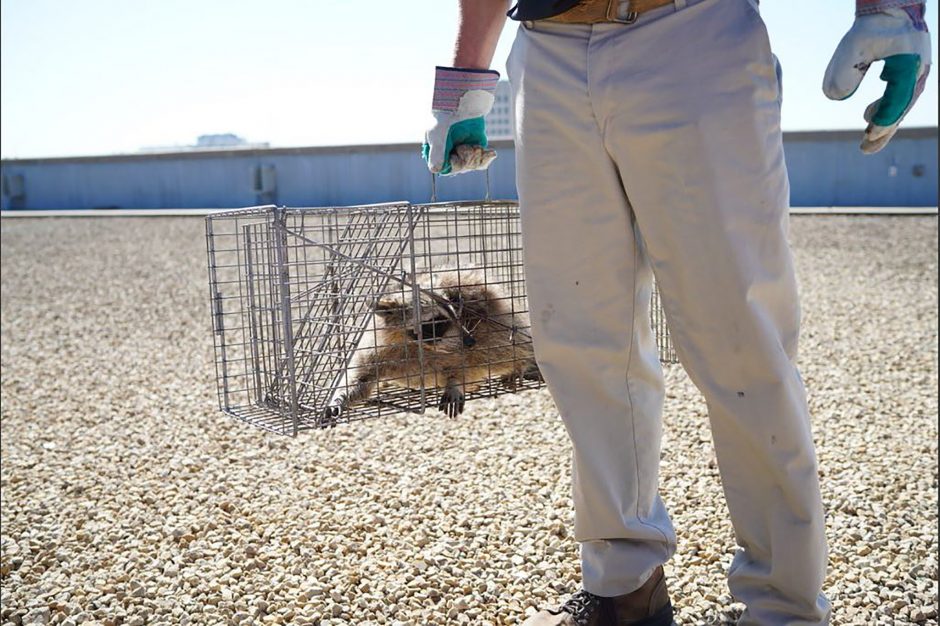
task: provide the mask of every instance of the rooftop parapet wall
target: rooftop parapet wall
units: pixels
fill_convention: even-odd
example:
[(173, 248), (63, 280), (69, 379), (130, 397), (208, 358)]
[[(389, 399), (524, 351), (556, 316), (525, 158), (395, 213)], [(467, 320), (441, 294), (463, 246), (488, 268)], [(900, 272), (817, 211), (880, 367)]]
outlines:
[[(424, 203), (431, 198), (431, 178), (421, 158), (417, 144), (255, 149), (232, 149), (100, 156), (2, 160), (3, 190), (0, 205), (4, 209), (225, 208), (270, 203), (298, 206), (337, 206), (401, 200)], [(784, 137), (793, 206), (937, 206), (937, 128), (902, 129), (884, 151), (868, 157), (858, 152), (859, 131), (800, 132), (784, 133)], [(492, 141), (499, 155), (488, 173), (492, 198), (516, 199), (513, 141)], [(440, 179), (437, 186), (438, 200), (478, 199), (486, 194), (486, 177), (480, 173)]]

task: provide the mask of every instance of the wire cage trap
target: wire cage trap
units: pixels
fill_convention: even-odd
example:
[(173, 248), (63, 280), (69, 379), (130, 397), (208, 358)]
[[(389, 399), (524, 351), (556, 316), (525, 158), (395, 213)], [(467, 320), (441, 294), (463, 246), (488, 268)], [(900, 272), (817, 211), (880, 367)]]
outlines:
[[(287, 434), (401, 412), (422, 413), (431, 406), (452, 416), (462, 412), (466, 400), (539, 387), (543, 385), (533, 354), (524, 278), (518, 203), (501, 201), (420, 204), (396, 203), (350, 207), (312, 208), (257, 207), (211, 214), (206, 220), (209, 277), (219, 404), (225, 413), (271, 432)], [(676, 361), (656, 290), (650, 318), (663, 362)]]

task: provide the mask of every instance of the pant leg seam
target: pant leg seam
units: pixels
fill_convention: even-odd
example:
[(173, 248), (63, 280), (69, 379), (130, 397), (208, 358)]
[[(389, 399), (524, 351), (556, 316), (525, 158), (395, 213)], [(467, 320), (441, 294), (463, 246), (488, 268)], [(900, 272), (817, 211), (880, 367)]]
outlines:
[[(638, 269), (641, 240), (641, 235), (635, 223), (635, 216), (631, 216), (634, 230), (634, 260), (633, 267), (631, 320), (628, 349), (628, 357), (625, 375), (625, 381), (630, 414), (630, 424), (634, 449), (634, 459), (636, 470), (637, 495), (635, 515), (637, 520), (642, 524), (657, 531), (662, 536), (665, 543), (669, 545), (669, 538), (659, 527), (649, 523), (640, 515), (639, 504), (641, 489), (641, 481), (638, 446), (636, 438), (635, 417), (630, 381), (630, 371), (635, 343), (637, 318), (637, 291)], [(660, 460), (656, 459), (657, 466), (655, 471), (658, 475), (658, 464)]]

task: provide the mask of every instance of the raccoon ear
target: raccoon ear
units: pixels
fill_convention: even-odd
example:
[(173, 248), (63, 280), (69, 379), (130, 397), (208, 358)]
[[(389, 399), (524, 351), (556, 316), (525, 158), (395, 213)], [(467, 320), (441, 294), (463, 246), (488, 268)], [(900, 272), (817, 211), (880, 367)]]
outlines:
[(387, 318), (389, 316), (400, 312), (402, 308), (401, 304), (395, 300), (390, 298), (384, 297), (377, 302), (375, 308), (375, 312), (379, 315)]

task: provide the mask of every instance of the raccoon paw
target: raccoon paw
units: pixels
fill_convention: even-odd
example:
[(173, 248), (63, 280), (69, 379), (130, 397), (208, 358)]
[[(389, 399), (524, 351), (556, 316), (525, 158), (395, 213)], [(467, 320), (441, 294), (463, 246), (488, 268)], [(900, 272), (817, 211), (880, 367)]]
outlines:
[(337, 424), (337, 418), (343, 413), (343, 406), (340, 404), (333, 404), (328, 406), (322, 411), (319, 422), (319, 426), (324, 428), (328, 427), (333, 429)]
[(499, 378), (498, 381), (503, 387), (513, 392), (517, 391), (523, 386), (526, 381), (544, 382), (543, 378), (539, 369), (534, 363), (532, 365), (523, 369), (517, 369)]
[(503, 376), (498, 379), (499, 384), (510, 391), (513, 392), (517, 391), (523, 379), (521, 372), (513, 372)]
[(544, 382), (544, 378), (537, 364), (533, 362), (527, 369), (522, 372), (522, 379), (531, 381)]
[(441, 398), (438, 409), (453, 419), (463, 412), (465, 403), (465, 397), (463, 393), (458, 387), (446, 388)]

